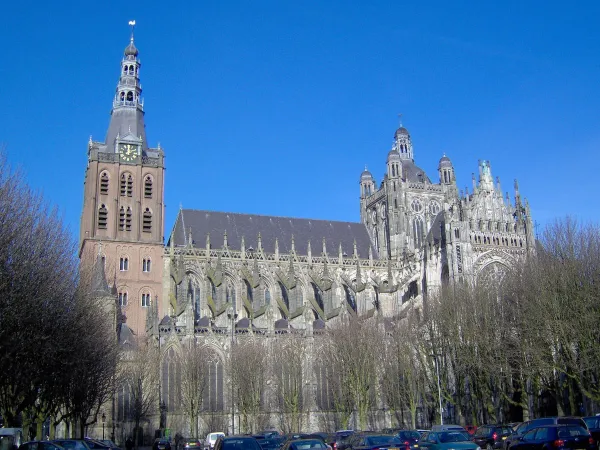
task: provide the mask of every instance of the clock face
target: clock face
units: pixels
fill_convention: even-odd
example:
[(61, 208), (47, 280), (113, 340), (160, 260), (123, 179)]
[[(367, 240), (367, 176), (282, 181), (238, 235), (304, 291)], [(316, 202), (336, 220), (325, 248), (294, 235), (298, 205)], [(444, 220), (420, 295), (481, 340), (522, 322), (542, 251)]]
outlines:
[(131, 161), (135, 159), (137, 155), (137, 150), (135, 146), (130, 144), (122, 144), (120, 147), (120, 153), (121, 159), (127, 162)]

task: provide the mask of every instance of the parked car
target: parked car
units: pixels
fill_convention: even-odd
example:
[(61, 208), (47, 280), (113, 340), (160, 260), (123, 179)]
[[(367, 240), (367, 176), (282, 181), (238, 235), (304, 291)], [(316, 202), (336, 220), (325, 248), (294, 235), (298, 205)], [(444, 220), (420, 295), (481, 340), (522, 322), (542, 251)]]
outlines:
[(91, 449), (90, 445), (87, 441), (80, 439), (59, 439), (51, 441), (58, 445), (66, 450), (89, 450)]
[(204, 447), (211, 450), (213, 449), (219, 437), (223, 437), (226, 435), (222, 432), (210, 432), (212, 433), (208, 433), (205, 439), (204, 443)]
[(335, 434), (335, 446), (331, 446), (338, 450), (345, 450), (349, 446), (351, 437), (356, 433), (354, 430), (338, 430)]
[(318, 440), (326, 444), (325, 440), (321, 434), (317, 433), (313, 434), (305, 433), (292, 433), (285, 435), (284, 439), (281, 444), (282, 450), (289, 443), (293, 441), (300, 440), (308, 440), (306, 439), (314, 440)]
[(231, 436), (227, 437), (221, 434), (218, 438), (214, 446), (214, 450), (262, 450), (257, 440), (250, 436)]
[(441, 425), (433, 425), (431, 429), (431, 431), (436, 432), (451, 431), (455, 431), (464, 432), (468, 434), (467, 430), (463, 427), (459, 425), (449, 424), (443, 424)]
[(0, 430), (0, 449), (5, 450), (15, 450), (22, 444), (23, 440), (23, 435), (22, 428), (8, 428), (2, 427)]
[(391, 448), (398, 449), (404, 444), (395, 436), (383, 434), (365, 434), (361, 433), (353, 435), (353, 436), (350, 442), (350, 448), (353, 450), (371, 450)]
[(323, 440), (318, 438), (314, 438), (312, 439), (301, 439), (291, 440), (285, 443), (281, 450), (326, 450), (329, 448), (327, 444), (325, 444)]
[(401, 430), (394, 434), (403, 444), (404, 449), (406, 450), (418, 448), (418, 442), (420, 438), (421, 434), (416, 430)]
[(483, 449), (490, 450), (503, 448), (504, 441), (515, 431), (508, 425), (484, 425), (479, 427), (475, 433), (470, 439), (477, 444)]
[(264, 435), (252, 435), (258, 442), (262, 450), (278, 450), (282, 447), (283, 440), (280, 436), (276, 436), (268, 437)]
[(600, 415), (595, 415), (597, 416), (583, 417), (583, 419), (587, 426), (599, 449), (600, 450)]
[(185, 450), (201, 450), (203, 449), (203, 445), (202, 441), (198, 438), (183, 438), (180, 443), (180, 447)]
[(587, 426), (583, 419), (579, 417), (547, 417), (545, 418), (541, 418), (535, 419), (521, 423), (514, 431), (504, 442), (504, 450), (509, 450), (513, 444), (519, 441), (523, 436), (526, 433), (530, 430), (542, 426), (556, 424), (563, 424), (580, 426), (587, 429)]
[(171, 444), (169, 440), (164, 438), (158, 438), (154, 441), (152, 449), (155, 450), (171, 450)]
[(111, 448), (111, 446), (105, 443), (100, 440), (89, 438), (85, 438), (84, 440), (86, 444), (90, 449), (99, 450), (106, 450)]
[(481, 450), (477, 444), (471, 441), (468, 432), (464, 430), (438, 431), (431, 431), (423, 433), (420, 438), (418, 443), (419, 449), (432, 450)]
[(576, 425), (560, 425), (554, 424), (534, 428), (525, 433), (520, 440), (512, 444), (510, 448), (513, 450), (534, 450), (557, 449), (567, 449), (596, 450), (596, 444), (587, 428)]
[(63, 450), (63, 448), (55, 443), (50, 441), (30, 441), (24, 443), (19, 446), (19, 450)]
[(99, 442), (106, 445), (107, 446), (113, 450), (121, 450), (119, 446), (115, 444), (112, 440), (108, 439), (98, 439)]

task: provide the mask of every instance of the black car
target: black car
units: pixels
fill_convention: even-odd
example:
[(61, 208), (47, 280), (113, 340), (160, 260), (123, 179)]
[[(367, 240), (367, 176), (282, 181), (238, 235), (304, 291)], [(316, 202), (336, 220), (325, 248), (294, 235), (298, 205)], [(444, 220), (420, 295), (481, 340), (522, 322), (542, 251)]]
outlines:
[(514, 431), (509, 425), (483, 425), (477, 429), (471, 438), (472, 441), (479, 445), (483, 449), (490, 450), (503, 448), (504, 442)]
[(324, 439), (322, 435), (317, 433), (316, 434), (302, 433), (290, 433), (285, 436), (281, 443), (281, 449), (285, 448), (291, 441), (304, 440), (310, 439), (311, 440), (318, 440), (326, 444), (327, 444)]
[(546, 425), (532, 429), (525, 433), (519, 441), (511, 445), (511, 450), (542, 450), (549, 449), (590, 450), (596, 450), (596, 445), (587, 428), (576, 425), (555, 425)]
[(336, 450), (345, 450), (349, 447), (352, 436), (356, 434), (356, 432), (352, 430), (340, 430), (335, 433), (335, 446), (331, 446)]
[(398, 438), (402, 443), (405, 450), (413, 449), (418, 448), (418, 442), (421, 434), (416, 430), (400, 430), (393, 435)]
[(598, 416), (582, 417), (587, 426), (599, 449), (600, 449), (600, 415), (596, 415)]
[(230, 436), (228, 437), (222, 436), (217, 439), (213, 450), (262, 450), (258, 442), (254, 437), (250, 436)]
[(278, 450), (281, 446), (283, 442), (283, 438), (277, 434), (266, 433), (268, 434), (258, 434), (253, 436), (258, 442), (262, 450)]
[(203, 441), (198, 438), (185, 438), (180, 441), (179, 447), (185, 450), (203, 450)]
[(171, 444), (169, 440), (165, 439), (158, 438), (154, 441), (152, 449), (155, 450), (171, 450)]
[(573, 425), (580, 426), (587, 429), (587, 426), (581, 417), (547, 417), (545, 418), (541, 418), (535, 419), (521, 423), (515, 430), (514, 433), (507, 437), (504, 442), (504, 450), (509, 450), (515, 443), (520, 441), (524, 434), (533, 429), (541, 426), (557, 424)]
[(88, 441), (81, 439), (57, 439), (52, 441), (54, 443), (58, 445), (66, 450), (89, 450), (92, 448), (88, 442)]

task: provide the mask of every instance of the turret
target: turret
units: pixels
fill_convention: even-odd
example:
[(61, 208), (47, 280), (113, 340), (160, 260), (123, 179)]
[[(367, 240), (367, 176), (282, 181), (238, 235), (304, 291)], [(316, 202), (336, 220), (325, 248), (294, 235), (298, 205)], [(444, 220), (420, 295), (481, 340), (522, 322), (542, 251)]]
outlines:
[(375, 192), (375, 183), (372, 174), (367, 170), (366, 166), (365, 169), (362, 173), (360, 179), (361, 199), (369, 196)]
[(401, 125), (396, 131), (394, 137), (394, 141), (392, 149), (397, 151), (399, 154), (401, 159), (407, 160), (414, 161), (414, 157), (412, 144), (411, 140), (410, 135), (407, 129)]
[(387, 178), (392, 179), (401, 178), (402, 174), (402, 167), (400, 155), (397, 150), (393, 149), (388, 153), (387, 162)]
[(439, 174), (440, 184), (445, 185), (455, 184), (455, 178), (454, 169), (450, 159), (444, 154), (440, 160), (438, 166), (438, 170)]

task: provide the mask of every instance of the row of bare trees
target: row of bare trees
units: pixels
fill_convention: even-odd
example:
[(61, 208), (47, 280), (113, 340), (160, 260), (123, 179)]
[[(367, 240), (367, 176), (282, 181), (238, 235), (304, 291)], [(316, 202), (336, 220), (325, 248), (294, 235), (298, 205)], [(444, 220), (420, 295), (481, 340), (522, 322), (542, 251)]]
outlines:
[[(510, 268), (496, 262), (473, 284), (453, 284), (446, 286), (435, 296), (429, 295), (421, 306), (395, 318), (374, 317), (367, 319), (351, 318), (310, 338), (292, 332), (271, 338), (237, 336), (228, 358), (224, 362), (227, 381), (223, 384), (224, 398), (233, 399), (240, 432), (251, 432), (273, 425), (285, 431), (296, 431), (308, 426), (309, 412), (319, 411), (323, 429), (353, 426), (364, 429), (400, 425), (414, 428), (438, 422), (441, 413), (447, 421), (468, 424), (516, 421), (551, 414), (592, 414), (600, 410), (600, 228), (566, 219), (549, 226), (540, 238), (536, 252)], [(181, 381), (179, 393), (182, 413), (189, 419), (189, 433), (198, 435), (198, 419), (210, 410), (204, 402), (209, 376), (207, 363), (215, 353), (199, 343), (189, 343), (180, 350)], [(156, 410), (158, 403), (155, 398), (151, 406)], [(226, 419), (231, 411), (221, 410)]]
[(77, 424), (72, 431), (82, 436), (86, 426), (96, 422), (101, 406), (111, 397), (113, 376), (117, 360), (116, 335), (113, 319), (106, 314), (106, 308), (101, 299), (91, 293), (91, 274), (80, 273), (76, 245), (72, 235), (63, 224), (57, 210), (47, 205), (46, 201), (26, 184), (22, 173), (12, 170), (4, 157), (0, 155), (0, 410), (5, 426), (23, 426), (41, 435), (41, 423), (47, 418), (51, 418), (51, 434), (59, 421)]

